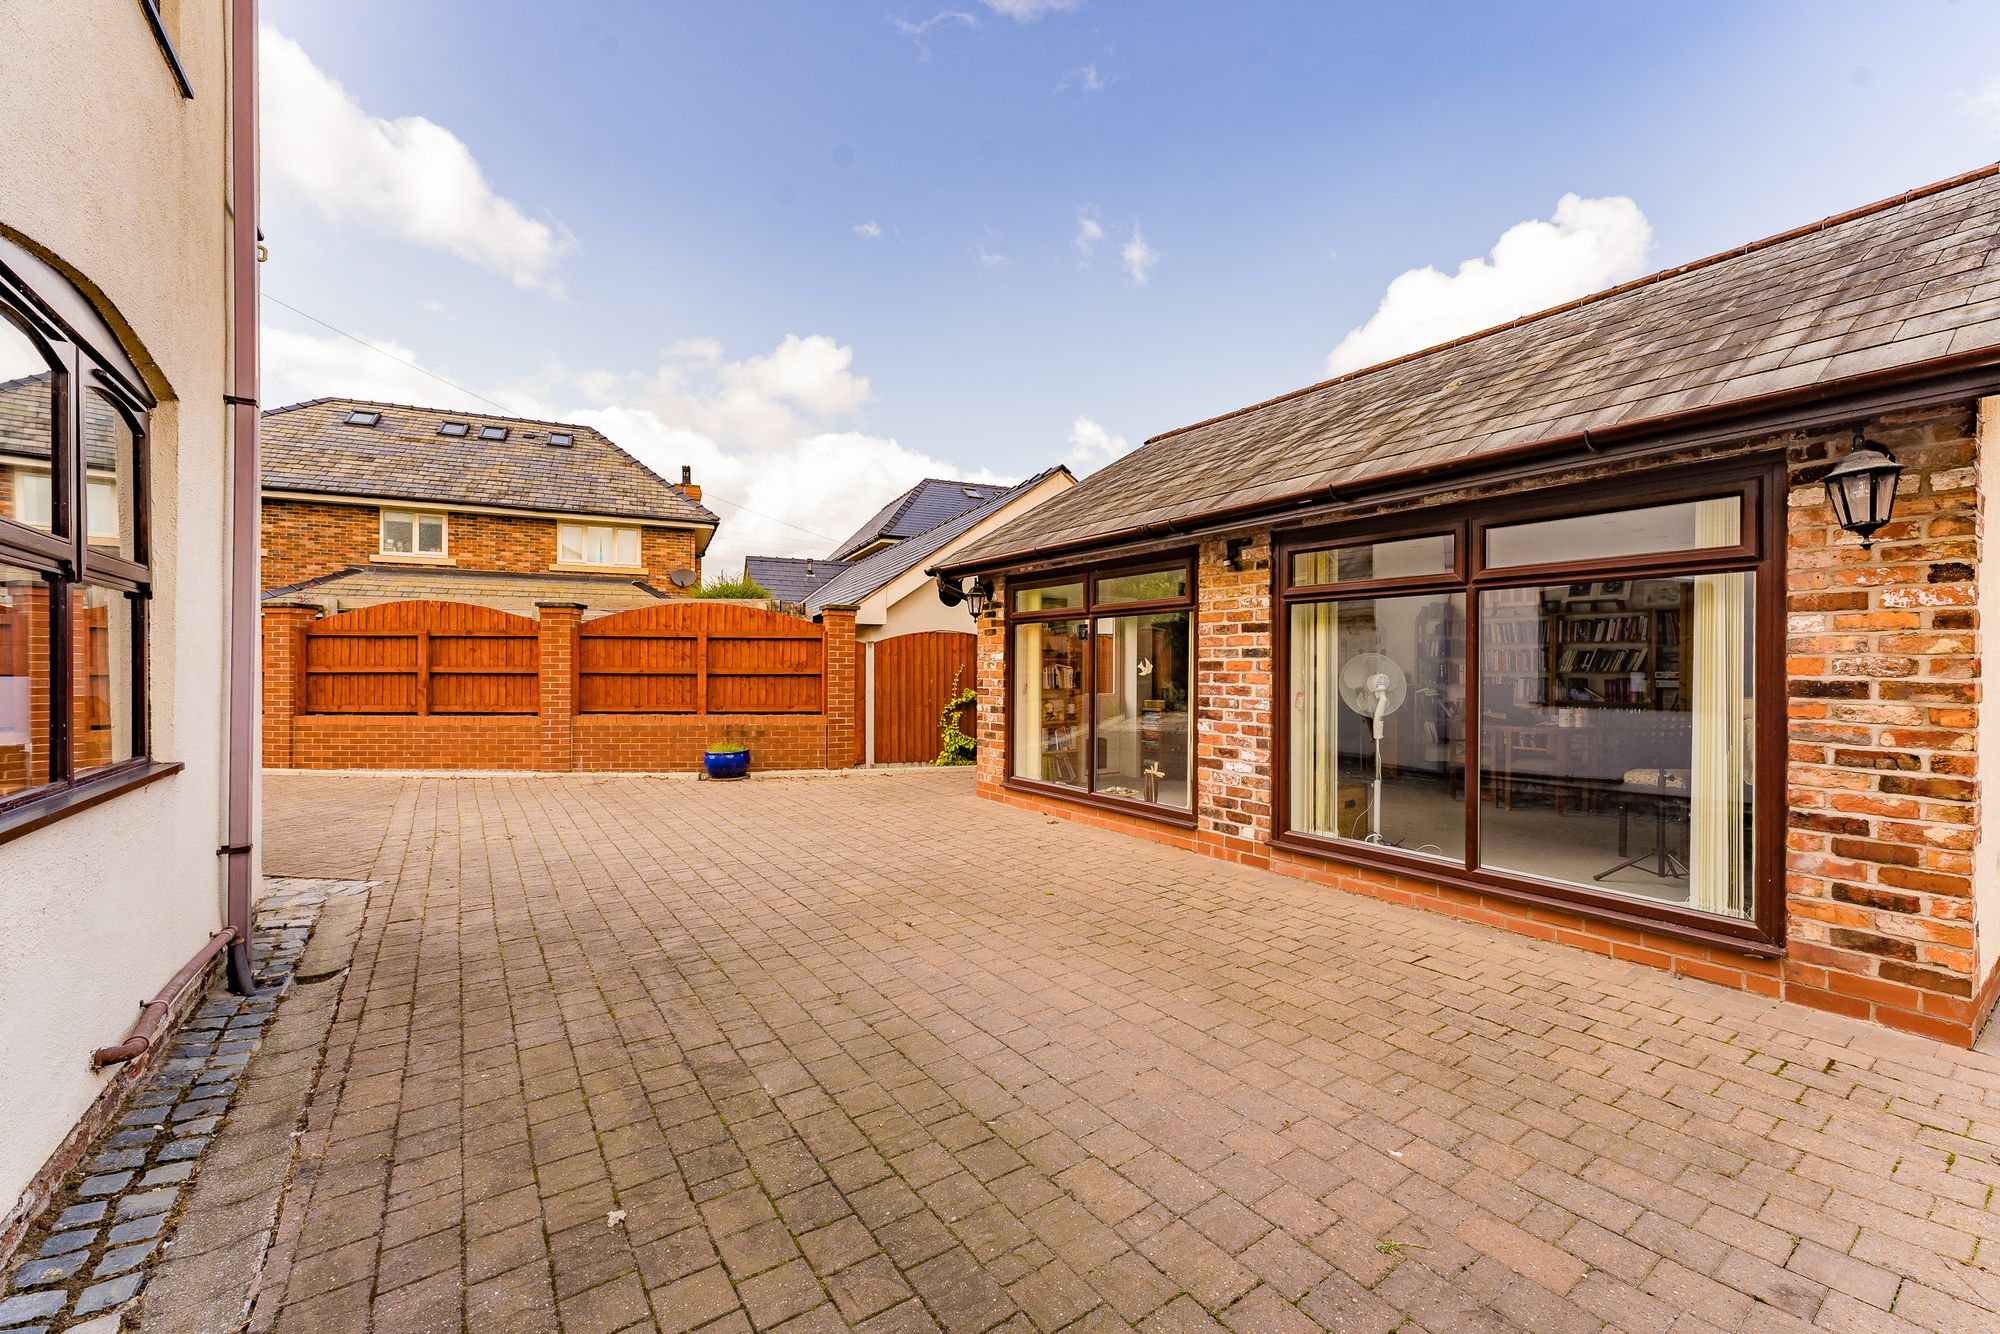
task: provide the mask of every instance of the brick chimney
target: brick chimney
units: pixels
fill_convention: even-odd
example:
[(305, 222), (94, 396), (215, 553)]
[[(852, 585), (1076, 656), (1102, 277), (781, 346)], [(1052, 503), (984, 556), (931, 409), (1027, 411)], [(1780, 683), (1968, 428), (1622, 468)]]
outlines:
[(690, 500), (698, 503), (703, 495), (701, 486), (692, 482), (690, 465), (683, 465), (679, 487)]

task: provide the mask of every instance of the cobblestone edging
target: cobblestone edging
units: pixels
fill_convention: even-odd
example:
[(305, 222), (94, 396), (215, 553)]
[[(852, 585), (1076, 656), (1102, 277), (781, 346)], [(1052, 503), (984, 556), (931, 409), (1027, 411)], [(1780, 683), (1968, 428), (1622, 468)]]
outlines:
[(24, 1239), (0, 1293), (0, 1331), (5, 1334), (105, 1333), (118, 1328), (124, 1309), (143, 1288), (151, 1266), (170, 1245), (184, 1197), (218, 1128), (228, 1115), (247, 1066), (289, 985), (328, 896), (367, 893), (367, 882), (271, 879), (258, 911), (252, 968), (273, 994), (245, 999), (217, 984), (174, 1037), (166, 1059), (134, 1088), (122, 1114), (94, 1143), (83, 1168), (66, 1178)]

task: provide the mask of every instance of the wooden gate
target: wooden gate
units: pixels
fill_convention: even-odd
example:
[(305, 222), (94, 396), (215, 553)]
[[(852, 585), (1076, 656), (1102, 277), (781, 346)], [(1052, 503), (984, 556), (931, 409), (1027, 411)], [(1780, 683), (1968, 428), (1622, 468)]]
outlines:
[(611, 615), (584, 623), (579, 634), (577, 707), (579, 713), (818, 714), (824, 709), (825, 630), (816, 624), (756, 607), (688, 599)]
[[(940, 716), (956, 672), (960, 688), (974, 687), (976, 674), (976, 636), (965, 632), (931, 631), (896, 636), (874, 642), (870, 678), (873, 701), (874, 731), (874, 763), (930, 762), (941, 750)], [(960, 710), (959, 728), (971, 732), (971, 707)]]
[(303, 633), (297, 710), (303, 714), (535, 714), (538, 708), (538, 628), (533, 620), (481, 606), (433, 601), (403, 601), (356, 609), (311, 624)]

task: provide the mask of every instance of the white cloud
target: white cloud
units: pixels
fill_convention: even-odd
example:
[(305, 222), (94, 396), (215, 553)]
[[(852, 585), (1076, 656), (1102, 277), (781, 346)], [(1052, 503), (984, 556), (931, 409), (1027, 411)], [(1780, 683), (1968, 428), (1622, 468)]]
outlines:
[(261, 368), (261, 400), (269, 407), (325, 396), (357, 397), (394, 402), (485, 411), (491, 410), (476, 399), (419, 370), (417, 353), (392, 339), (369, 337), (370, 347), (336, 334), (314, 335), (266, 325), (260, 333)]
[(857, 235), (867, 239), (879, 239), (883, 234), (883, 229), (877, 221), (871, 219), (853, 227), (853, 231)]
[(1127, 452), (1131, 448), (1125, 437), (1112, 435), (1106, 428), (1092, 419), (1080, 415), (1075, 418), (1069, 438), (1070, 449), (1062, 461), (1080, 478), (1101, 468)]
[(1984, 123), (1990, 131), (2000, 133), (2000, 76), (1995, 76), (1982, 85), (1979, 90), (1964, 100), (1963, 106), (1965, 111)]
[(1056, 92), (1064, 92), (1074, 87), (1086, 92), (1100, 91), (1105, 87), (1106, 81), (1094, 63), (1088, 63), (1066, 74), (1056, 87)]
[(1131, 236), (1120, 252), (1126, 271), (1135, 283), (1142, 285), (1148, 282), (1151, 271), (1157, 264), (1160, 258), (1159, 252), (1146, 242), (1136, 223)]
[(891, 15), (891, 21), (902, 35), (909, 38), (917, 50), (920, 61), (928, 61), (931, 53), (927, 38), (933, 30), (947, 24), (956, 24), (975, 28), (979, 26), (979, 19), (972, 13), (947, 9), (920, 21), (912, 21)]
[(1104, 238), (1105, 230), (1102, 224), (1089, 209), (1079, 212), (1077, 229), (1073, 244), (1082, 256), (1082, 262), (1087, 265), (1093, 257), (1097, 246)]
[(722, 345), (714, 339), (684, 339), (669, 347), (664, 363), (648, 376), (578, 376), (573, 383), (598, 405), (634, 404), (654, 412), (665, 425), (756, 450), (777, 448), (806, 435), (831, 428), (857, 412), (871, 397), (870, 381), (852, 373), (853, 350), (824, 335), (788, 335), (768, 354), (724, 362)]
[(695, 432), (671, 426), (650, 410), (619, 407), (574, 413), (574, 419), (596, 427), (664, 476), (675, 477), (686, 463), (704, 489), (704, 502), (723, 519), (704, 561), (705, 572), (740, 570), (745, 555), (824, 555), (896, 494), (926, 477), (949, 476), (990, 483), (1015, 481), (983, 469), (968, 473), (958, 465), (909, 448), (892, 439), (852, 431), (814, 433), (771, 449), (748, 454)]
[(1023, 23), (1032, 21), (1052, 12), (1066, 12), (1076, 9), (1082, 0), (980, 0), (986, 7), (996, 13)]
[(297, 44), (268, 24), (261, 27), (261, 147), (269, 179), (301, 196), (331, 219), (355, 221), (411, 243), (444, 249), (524, 285), (555, 289), (553, 271), (570, 238), (556, 226), (526, 216), (516, 204), (496, 194), (469, 148), (446, 128), (418, 115), (389, 120), (369, 114), (339, 83), (317, 67)]
[(985, 268), (997, 268), (1005, 264), (1008, 257), (1003, 253), (988, 250), (983, 244), (975, 243), (973, 247), (973, 253), (978, 262)]
[(1621, 283), (1642, 273), (1653, 240), (1650, 224), (1635, 202), (1625, 196), (1585, 199), (1572, 193), (1562, 196), (1551, 220), (1528, 220), (1512, 226), (1496, 241), (1488, 257), (1467, 259), (1452, 276), (1428, 266), (1406, 271), (1391, 281), (1375, 313), (1364, 324), (1348, 332), (1327, 358), (1328, 375), (1337, 375), (1437, 344)]

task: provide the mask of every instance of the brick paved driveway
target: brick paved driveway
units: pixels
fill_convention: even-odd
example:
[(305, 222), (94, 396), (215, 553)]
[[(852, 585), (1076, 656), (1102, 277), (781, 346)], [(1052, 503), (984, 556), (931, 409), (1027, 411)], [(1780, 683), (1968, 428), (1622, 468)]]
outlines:
[(1590, 1330), (1999, 1329), (2000, 1061), (975, 800), (966, 773), (904, 773), (716, 785), (641, 779), (442, 780), (283, 776), (268, 783), (269, 870), (379, 879), (336, 1025), (303, 1177), (310, 1192), (279, 1328), (406, 1330), (837, 1329), (1091, 1329)]

